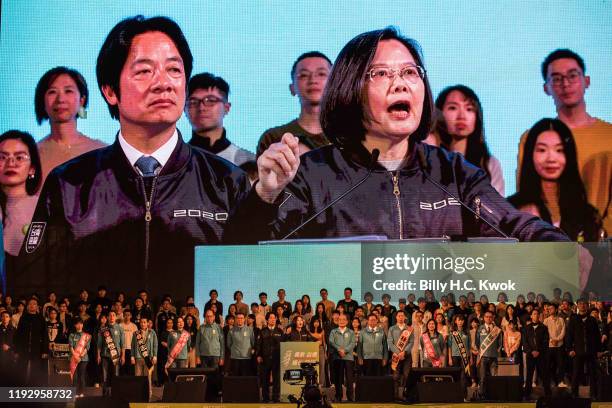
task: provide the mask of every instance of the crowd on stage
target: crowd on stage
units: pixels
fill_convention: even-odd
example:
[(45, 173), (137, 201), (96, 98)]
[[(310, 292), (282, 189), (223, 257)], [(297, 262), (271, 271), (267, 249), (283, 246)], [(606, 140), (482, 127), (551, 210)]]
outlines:
[(216, 290), (211, 290), (205, 304), (197, 306), (191, 296), (180, 302), (165, 294), (160, 305), (152, 305), (148, 291), (142, 290), (133, 299), (120, 292), (111, 297), (106, 287), (100, 286), (94, 298), (84, 289), (76, 299), (70, 296), (58, 297), (54, 291), (45, 298), (14, 299), (7, 294), (0, 301), (0, 356), (3, 366), (16, 369), (27, 384), (43, 384), (46, 380), (46, 363), (60, 344), (68, 344), (73, 381), (80, 396), (87, 386), (102, 387), (104, 395), (110, 392), (113, 378), (118, 375), (139, 375), (148, 377), (151, 386), (161, 386), (168, 381), (168, 368), (211, 368), (216, 379), (223, 375), (258, 376), (263, 401), (278, 401), (282, 374), (280, 368), (280, 342), (316, 342), (319, 346), (319, 383), (324, 386), (334, 386), (337, 401), (354, 399), (354, 384), (358, 376), (393, 376), (397, 400), (405, 399), (406, 380), (411, 369), (417, 367), (460, 367), (466, 398), (468, 387), (477, 387), (473, 395), (484, 397), (488, 377), (494, 373), (499, 362), (515, 364), (524, 383), (525, 399), (532, 399), (532, 386), (540, 386), (547, 396), (553, 387), (565, 387), (576, 396), (580, 385), (590, 385), (594, 396), (598, 377), (608, 374), (612, 344), (612, 315), (608, 304), (594, 298), (573, 300), (570, 293), (557, 288), (549, 299), (543, 294), (518, 295), (512, 303), (505, 293), (499, 293), (496, 303), (470, 292), (459, 296), (449, 293), (436, 299), (430, 290), (417, 300), (412, 292), (393, 306), (388, 295), (383, 295), (380, 304), (367, 292), (362, 303), (354, 299), (351, 288), (344, 289), (344, 298), (334, 303), (324, 287), (317, 298), (305, 294), (295, 300), (288, 300), (284, 289), (279, 289), (273, 301), (263, 291), (253, 303), (244, 300), (240, 289), (233, 294), (234, 303), (223, 305)]

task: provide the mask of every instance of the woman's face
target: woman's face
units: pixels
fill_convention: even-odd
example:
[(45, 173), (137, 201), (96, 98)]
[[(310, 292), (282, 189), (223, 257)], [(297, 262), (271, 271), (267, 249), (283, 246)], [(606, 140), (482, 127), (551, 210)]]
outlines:
[(438, 323), (442, 323), (443, 319), (443, 315), (439, 314), (438, 313), (435, 317), (436, 322)]
[(359, 330), (360, 325), (360, 321), (357, 319), (353, 319), (352, 322), (352, 328), (355, 330)]
[(553, 130), (548, 130), (540, 134), (537, 138), (533, 154), (534, 165), (536, 172), (543, 180), (552, 181), (557, 181), (565, 169), (566, 159), (562, 143), (558, 133)]
[(317, 307), (317, 314), (321, 314), (321, 315), (325, 313), (325, 309), (323, 305), (321, 304), (320, 303)]
[(76, 83), (68, 74), (61, 74), (54, 79), (47, 90), (44, 96), (45, 110), (51, 122), (62, 123), (74, 120), (80, 107), (84, 104), (85, 98), (81, 96)]
[(477, 109), (473, 102), (467, 98), (463, 93), (455, 89), (448, 94), (443, 106), (442, 111), (447, 129), (450, 135), (460, 138), (466, 138), (474, 132), (476, 123)]
[(433, 321), (429, 321), (427, 325), (427, 329), (430, 331), (434, 331), (436, 327), (436, 323)]
[(20, 140), (16, 139), (8, 139), (0, 143), (0, 185), (10, 187), (25, 186), (28, 176), (33, 175), (35, 170), (31, 163), (31, 159), (27, 145)]
[(396, 70), (396, 74), (392, 79), (384, 77), (375, 82), (367, 78), (363, 91), (365, 95), (364, 108), (369, 119), (364, 124), (366, 131), (366, 136), (372, 136), (378, 138), (391, 139), (397, 142), (407, 138), (418, 128), (422, 115), (425, 87), (423, 80), (419, 77), (414, 84), (405, 76), (401, 77), (397, 74), (397, 70), (402, 70), (409, 66), (415, 67), (416, 63), (410, 51), (399, 40), (392, 39), (380, 41), (371, 64), (368, 70), (375, 68), (385, 68)]
[(300, 329), (304, 326), (304, 319), (303, 319), (300, 317), (299, 316), (296, 320), (296, 326), (299, 330)]

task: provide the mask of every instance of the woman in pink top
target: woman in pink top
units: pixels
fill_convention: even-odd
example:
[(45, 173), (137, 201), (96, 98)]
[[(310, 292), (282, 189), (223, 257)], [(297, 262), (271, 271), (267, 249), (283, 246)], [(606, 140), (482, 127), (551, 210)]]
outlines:
[(87, 152), (106, 146), (101, 141), (89, 138), (78, 131), (77, 126), (77, 118), (86, 118), (86, 108), (88, 104), (88, 91), (87, 84), (84, 78), (78, 71), (65, 67), (55, 67), (44, 74), (38, 82), (35, 93), (35, 104), (36, 118), (39, 125), (45, 120), (49, 120), (51, 130), (50, 134), (41, 140), (38, 145), (43, 169), (43, 182), (52, 169), (65, 162)]

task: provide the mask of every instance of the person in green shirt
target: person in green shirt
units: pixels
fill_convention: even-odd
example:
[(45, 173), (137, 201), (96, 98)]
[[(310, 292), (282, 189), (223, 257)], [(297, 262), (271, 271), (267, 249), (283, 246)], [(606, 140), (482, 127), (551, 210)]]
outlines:
[(77, 386), (76, 394), (83, 397), (83, 391), (86, 385), (87, 379), (87, 370), (86, 370), (89, 359), (88, 358), (88, 350), (90, 349), (91, 337), (86, 341), (82, 350), (77, 354), (77, 347), (84, 334), (83, 331), (83, 322), (80, 318), (76, 318), (74, 322), (75, 332), (69, 334), (68, 342), (70, 347), (71, 354), (80, 360), (77, 365), (74, 378), (72, 383)]
[(238, 312), (235, 319), (236, 323), (229, 331), (227, 337), (227, 342), (230, 353), (230, 370), (233, 376), (248, 376), (252, 374), (251, 358), (254, 350), (255, 343), (254, 334), (252, 328), (247, 326), (245, 322), (245, 314)]
[(367, 326), (361, 331), (357, 347), (358, 361), (363, 370), (363, 375), (368, 376), (383, 376), (383, 367), (385, 367), (387, 362), (387, 341), (386, 336), (382, 328), (378, 324), (379, 320), (377, 314), (369, 314)]
[(187, 368), (188, 351), (192, 348), (191, 341), (191, 335), (184, 328), (184, 319), (180, 316), (176, 318), (177, 330), (173, 331), (168, 337), (168, 344), (169, 356), (172, 355), (174, 348), (180, 340), (183, 334), (186, 333), (187, 342), (184, 345), (178, 352), (178, 353), (168, 368)]
[(103, 395), (109, 395), (112, 378), (119, 375), (119, 371), (120, 365), (125, 365), (125, 358), (124, 335), (123, 328), (116, 321), (116, 314), (113, 310), (105, 314), (101, 314), (101, 326), (98, 334), (97, 345), (97, 361), (102, 367), (103, 389)]
[[(356, 347), (355, 336), (353, 331), (347, 327), (348, 321), (348, 316), (342, 313), (338, 319), (338, 327), (331, 330), (329, 337), (329, 344), (332, 363), (332, 376), (335, 387), (335, 399), (338, 403), (342, 401), (342, 385), (346, 385), (346, 394), (349, 401), (354, 401), (353, 385), (354, 379), (354, 368), (353, 351)], [(346, 375), (346, 383), (344, 380)]]

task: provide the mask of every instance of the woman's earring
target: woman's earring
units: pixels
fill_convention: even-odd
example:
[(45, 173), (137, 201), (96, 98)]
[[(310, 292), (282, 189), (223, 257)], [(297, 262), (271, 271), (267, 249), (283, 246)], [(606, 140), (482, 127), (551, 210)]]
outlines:
[(35, 175), (34, 173), (30, 174), (28, 176), (29, 179), (34, 179)]
[(82, 119), (86, 119), (87, 117), (87, 112), (83, 106), (81, 106), (78, 111), (77, 114), (78, 117)]

